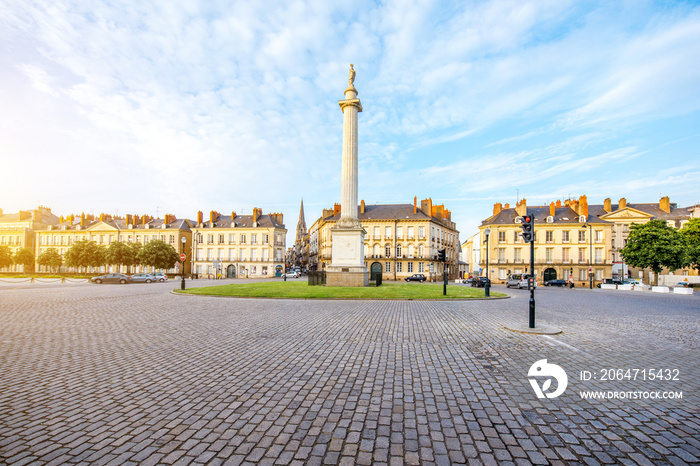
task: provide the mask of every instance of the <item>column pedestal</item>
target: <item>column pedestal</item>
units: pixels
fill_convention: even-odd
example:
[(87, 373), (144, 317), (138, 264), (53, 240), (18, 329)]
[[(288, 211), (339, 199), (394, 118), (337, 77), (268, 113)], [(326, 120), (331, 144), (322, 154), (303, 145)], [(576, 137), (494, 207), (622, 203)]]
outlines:
[(332, 264), (326, 268), (326, 286), (339, 286), (360, 287), (368, 285), (368, 275), (366, 266), (364, 264), (364, 239), (366, 232), (362, 227), (346, 228), (341, 227), (331, 228), (332, 244)]

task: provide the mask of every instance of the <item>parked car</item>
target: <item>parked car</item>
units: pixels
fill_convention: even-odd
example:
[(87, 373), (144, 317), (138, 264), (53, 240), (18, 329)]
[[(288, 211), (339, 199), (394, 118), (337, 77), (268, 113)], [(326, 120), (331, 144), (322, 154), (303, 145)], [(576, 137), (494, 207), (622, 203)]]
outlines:
[(410, 281), (414, 281), (423, 282), (427, 280), (427, 279), (424, 274), (414, 274), (410, 276), (405, 278), (405, 281), (410, 282)]
[(601, 288), (601, 284), (621, 285), (623, 284), (623, 280), (609, 278), (605, 278), (603, 279), (602, 279), (601, 283), (596, 284), (596, 288)]
[(292, 278), (299, 278), (299, 274), (297, 272), (293, 271), (288, 271), (287, 273), (283, 274), (283, 277)]
[(464, 279), (463, 282), (465, 284), (471, 285), (475, 280), (473, 277), (469, 277), (471, 278)]
[(157, 272), (152, 274), (156, 280), (160, 282), (164, 282), (168, 280), (168, 278), (166, 274), (161, 272)]
[[(519, 289), (528, 289), (529, 285), (528, 284), (528, 280), (530, 276), (529, 274), (511, 274), (507, 277), (506, 284), (507, 288), (513, 287), (517, 287)], [(537, 286), (536, 281), (534, 284), (535, 288)]]
[(490, 283), (489, 279), (486, 277), (477, 277), (472, 281), (471, 286), (474, 287), (485, 287), (485, 285), (488, 281)]
[(154, 275), (146, 273), (139, 273), (131, 275), (131, 278), (132, 282), (137, 283), (151, 283), (156, 281), (156, 279)]
[(90, 278), (90, 282), (98, 284), (107, 283), (118, 283), (122, 284), (131, 283), (132, 281), (131, 277), (124, 274), (116, 273), (112, 273), (103, 275)]
[(568, 285), (567, 281), (562, 279), (553, 279), (555, 280), (551, 280), (544, 282), (544, 286), (552, 286), (563, 287), (567, 287)]

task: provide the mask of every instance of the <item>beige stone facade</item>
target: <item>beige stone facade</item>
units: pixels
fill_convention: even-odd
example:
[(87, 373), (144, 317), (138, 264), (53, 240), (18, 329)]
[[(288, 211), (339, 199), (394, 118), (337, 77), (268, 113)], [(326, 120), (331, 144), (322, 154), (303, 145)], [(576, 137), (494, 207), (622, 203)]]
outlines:
[(624, 269), (625, 277), (640, 278), (649, 283), (648, 271), (642, 271), (630, 268), (624, 263), (619, 251), (626, 243), (631, 223), (645, 223), (652, 219), (663, 219), (675, 228), (680, 228), (691, 216), (692, 208), (679, 208), (665, 197), (657, 204), (629, 204), (624, 198), (614, 205), (609, 198), (599, 205), (589, 205), (585, 195), (577, 199), (553, 202), (547, 206), (528, 206), (523, 198), (513, 209), (509, 205), (495, 204), (493, 216), (483, 221), (479, 229), (479, 241), (481, 245), (479, 264), (471, 269), (477, 274), (486, 275), (487, 261), (486, 229), (490, 230), (488, 241), (488, 274), (494, 283), (504, 283), (509, 273), (529, 273), (530, 255), (530, 244), (522, 243), (520, 218), (527, 213), (535, 217), (535, 272), (539, 283), (551, 279), (568, 279), (572, 273), (577, 286), (589, 286), (590, 274), (596, 283), (605, 278), (617, 278), (622, 276), (620, 272)]
[[(366, 233), (364, 244), (365, 264), (369, 278), (372, 279), (372, 271), (381, 268), (383, 280), (401, 280), (415, 273), (423, 273), (432, 281), (442, 280), (443, 264), (436, 260), (438, 250), (445, 248), (448, 261), (453, 265), (449, 269), (450, 280), (458, 277), (458, 267), (459, 233), (451, 219), (451, 213), (442, 205), (433, 205), (432, 199), (424, 199), (419, 206), (415, 198), (413, 204), (366, 205), (363, 200), (360, 205), (358, 217)], [(332, 245), (331, 231), (340, 217), (340, 205), (336, 205), (333, 209), (325, 209), (322, 216), (313, 223), (309, 230), (309, 261), (311, 270), (325, 270), (330, 265)]]
[(262, 210), (254, 207), (252, 215), (238, 215), (234, 212), (227, 216), (214, 211), (210, 212), (209, 218), (205, 221), (202, 212), (198, 212), (197, 221), (193, 228), (193, 236), (192, 255), (194, 259), (193, 273), (202, 278), (215, 278), (219, 276), (231, 278), (267, 278), (279, 276), (283, 273), (285, 263), (286, 239), (286, 230), (283, 221), (283, 215), (279, 213), (262, 214)]
[[(36, 232), (52, 227), (59, 223), (59, 218), (52, 214), (50, 208), (41, 206), (33, 211), (21, 211), (17, 213), (12, 213), (4, 214), (0, 208), (0, 246), (7, 246), (13, 254), (23, 248), (27, 248), (34, 252), (36, 240)], [(24, 265), (13, 265), (2, 270), (8, 272), (24, 272)]]
[[(99, 245), (107, 247), (114, 241), (120, 242), (145, 244), (153, 240), (160, 240), (174, 247), (178, 253), (189, 251), (192, 235), (189, 221), (185, 219), (178, 219), (173, 215), (167, 215), (163, 218), (156, 219), (147, 215), (127, 215), (123, 218), (117, 218), (107, 214), (102, 214), (98, 217), (91, 215), (81, 214), (80, 216), (70, 215), (65, 219), (61, 218), (58, 224), (48, 226), (36, 232), (35, 259), (47, 249), (54, 248), (63, 256), (68, 249), (76, 242), (82, 240), (94, 241)], [(127, 272), (127, 266), (109, 265), (89, 270), (93, 272)], [(152, 267), (136, 266), (128, 271), (132, 273), (145, 272), (155, 272)], [(178, 266), (163, 271), (172, 274), (181, 272)], [(190, 259), (188, 256), (185, 265), (185, 273), (189, 275)], [(37, 272), (49, 272), (47, 268), (37, 265)], [(63, 272), (70, 271), (63, 265), (59, 271)], [(186, 238), (184, 248), (182, 244), (182, 238)]]

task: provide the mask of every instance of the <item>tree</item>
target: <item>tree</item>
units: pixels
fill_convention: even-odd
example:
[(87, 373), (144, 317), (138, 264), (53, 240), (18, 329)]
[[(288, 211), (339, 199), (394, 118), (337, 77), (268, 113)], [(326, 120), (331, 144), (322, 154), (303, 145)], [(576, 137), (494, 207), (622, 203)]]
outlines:
[(4, 268), (8, 268), (14, 263), (13, 259), (12, 250), (8, 246), (2, 245), (0, 248), (0, 269)]
[(635, 224), (631, 226), (627, 244), (620, 252), (624, 258), (626, 263), (636, 268), (650, 268), (655, 274), (654, 284), (658, 285), (658, 276), (664, 267), (673, 271), (684, 266), (686, 262), (685, 240), (678, 231), (661, 220), (652, 220), (644, 224)]
[(26, 273), (32, 271), (34, 267), (35, 259), (34, 255), (31, 249), (25, 247), (18, 250), (15, 254), (13, 259), (15, 264), (24, 266), (24, 272)]
[(129, 272), (130, 267), (138, 264), (138, 252), (141, 246), (140, 243), (125, 243), (118, 241), (113, 241), (106, 250), (106, 261), (110, 264), (119, 266), (123, 265), (127, 267), (127, 274)]
[(97, 245), (94, 241), (85, 240), (81, 240), (76, 242), (66, 252), (64, 257), (66, 266), (78, 268), (99, 267), (106, 264), (106, 247)]
[(700, 218), (693, 218), (681, 228), (679, 232), (685, 240), (687, 250), (686, 261), (687, 265), (697, 269), (700, 273)]
[(157, 269), (171, 269), (179, 259), (179, 255), (175, 249), (170, 245), (158, 240), (152, 240), (145, 245), (140, 251), (138, 255), (139, 261), (142, 265), (151, 266)]
[(64, 261), (58, 251), (54, 248), (49, 248), (42, 252), (37, 259), (37, 264), (48, 267), (53, 269), (56, 273)]

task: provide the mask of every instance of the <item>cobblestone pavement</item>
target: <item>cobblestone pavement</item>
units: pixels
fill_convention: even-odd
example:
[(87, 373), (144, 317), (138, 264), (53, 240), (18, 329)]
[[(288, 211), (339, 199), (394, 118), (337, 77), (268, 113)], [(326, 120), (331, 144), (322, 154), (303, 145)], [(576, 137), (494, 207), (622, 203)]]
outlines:
[[(513, 296), (508, 300), (441, 302), (267, 300), (178, 296), (169, 293), (178, 284), (113, 285), (0, 290), (0, 462), (11, 464), (445, 464), (688, 464), (700, 462), (699, 331), (700, 297), (577, 289), (537, 289), (537, 322), (561, 327), (565, 333), (553, 336), (517, 334), (502, 328), (512, 322), (527, 323), (527, 291), (496, 289)], [(527, 377), (532, 364), (542, 359), (562, 367), (568, 375), (568, 388), (557, 398), (538, 399)], [(588, 390), (598, 393), (682, 393), (682, 399), (582, 399), (581, 392)], [(605, 369), (640, 369), (635, 380), (601, 380)], [(651, 380), (649, 369), (678, 370), (679, 380)], [(582, 380), (581, 371), (594, 372), (597, 378)], [(546, 392), (545, 379), (532, 376)]]

